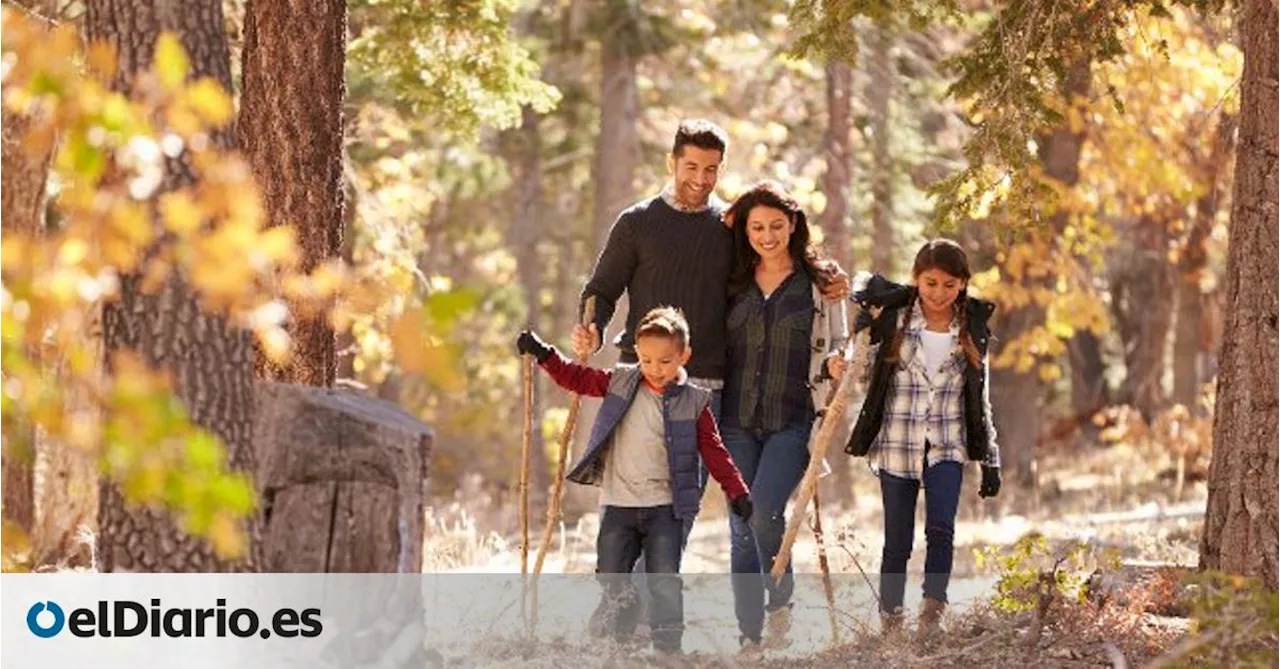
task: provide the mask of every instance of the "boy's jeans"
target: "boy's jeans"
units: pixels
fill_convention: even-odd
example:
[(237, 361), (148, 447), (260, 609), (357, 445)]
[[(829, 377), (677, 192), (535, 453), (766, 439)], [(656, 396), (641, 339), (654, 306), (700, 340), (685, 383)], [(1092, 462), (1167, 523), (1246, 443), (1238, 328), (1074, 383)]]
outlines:
[[(787, 501), (802, 478), (809, 461), (808, 441), (811, 429), (810, 424), (792, 424), (772, 434), (727, 427), (723, 431), (725, 445), (748, 485), (754, 506), (754, 512), (748, 524), (735, 515), (730, 514), (732, 585), (739, 630), (742, 635), (758, 642), (761, 637), (766, 609), (773, 611), (789, 605), (794, 589), (792, 564), (788, 564), (783, 578), (777, 583), (768, 573), (780, 549), (786, 527), (785, 512)], [(767, 590), (769, 600), (766, 608), (765, 595)]]
[(675, 517), (671, 504), (654, 507), (604, 506), (597, 544), (599, 571), (605, 586), (605, 605), (601, 625), (621, 641), (633, 636), (640, 612), (639, 595), (631, 576), (632, 569), (643, 554), (646, 567), (646, 587), (651, 602), (648, 608), (652, 642), (655, 649), (667, 652), (678, 652), (681, 647), (684, 626), (682, 582), (679, 573), (684, 523)]
[(923, 474), (923, 481), (896, 477), (880, 471), (880, 479), (884, 511), (885, 540), (881, 568), (881, 612), (896, 613), (902, 607), (906, 583), (906, 568), (913, 546), (916, 503), (921, 482), (925, 490), (926, 518), (925, 536), (927, 541), (923, 592), (926, 597), (946, 603), (954, 551), (953, 543), (955, 522), (963, 474), (961, 462), (944, 461), (927, 468)]

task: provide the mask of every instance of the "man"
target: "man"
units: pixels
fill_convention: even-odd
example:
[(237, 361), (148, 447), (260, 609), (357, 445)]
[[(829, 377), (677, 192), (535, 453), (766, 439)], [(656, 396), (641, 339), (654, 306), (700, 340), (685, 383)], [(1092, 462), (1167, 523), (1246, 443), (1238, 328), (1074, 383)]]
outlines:
[[(636, 363), (634, 332), (638, 319), (652, 309), (667, 305), (681, 310), (691, 328), (692, 352), (686, 367), (690, 384), (712, 391), (711, 410), (719, 421), (727, 355), (726, 336), (727, 287), (734, 256), (733, 234), (721, 217), (728, 205), (714, 194), (728, 146), (727, 132), (709, 120), (682, 120), (666, 160), (671, 179), (658, 194), (632, 205), (618, 216), (580, 298), (584, 302), (590, 295), (596, 298), (593, 322), (589, 326), (575, 325), (571, 339), (575, 354), (584, 357), (601, 349), (601, 336), (614, 315), (618, 301), (625, 292), (630, 302), (626, 326), (614, 342), (620, 350), (620, 362)], [(849, 294), (848, 275), (833, 263), (824, 293), (839, 299)], [(693, 522), (684, 523), (682, 541), (686, 544)], [(700, 481), (705, 487), (707, 476), (703, 466)], [(643, 564), (636, 565), (637, 574), (643, 572)]]

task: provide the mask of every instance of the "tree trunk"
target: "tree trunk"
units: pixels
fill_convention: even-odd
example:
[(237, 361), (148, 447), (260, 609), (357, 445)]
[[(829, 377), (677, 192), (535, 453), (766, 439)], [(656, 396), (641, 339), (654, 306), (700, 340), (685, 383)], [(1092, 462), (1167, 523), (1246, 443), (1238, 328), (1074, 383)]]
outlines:
[[(7, 107), (2, 111), (3, 148), (0, 192), (4, 233), (28, 236), (38, 236), (43, 228), (46, 181), (51, 151), (30, 155), (22, 142), (29, 125), (28, 119), (10, 111)], [(33, 527), (35, 518), (34, 482), (35, 434), (34, 425), (23, 425), (5, 435), (1, 462), (3, 493), (3, 519), (30, 533)], [(34, 346), (30, 352), (34, 362), (39, 365), (38, 352)]]
[[(852, 186), (852, 167), (853, 159), (850, 135), (852, 128), (852, 70), (845, 62), (833, 61), (826, 66), (826, 97), (828, 117), (824, 145), (826, 168), (822, 178), (822, 191), (827, 200), (820, 221), (828, 254), (846, 270), (852, 272), (853, 258), (850, 231), (850, 193)], [(853, 459), (837, 458), (832, 463), (833, 476), (832, 493), (826, 498), (839, 507), (849, 506), (853, 500)]]
[[(301, 251), (301, 270), (308, 271), (340, 255), (343, 224), (343, 117), (347, 0), (250, 0), (246, 8), (242, 90), (238, 140), (259, 184), (269, 225), (293, 225)], [(293, 341), (291, 358), (285, 366), (275, 365), (258, 350), (255, 367), (260, 379), (320, 386), (332, 385), (336, 372), (336, 339), (325, 315), (303, 315), (291, 304), (292, 320), (287, 327)]]
[(834, 61), (826, 65), (826, 95), (828, 119), (824, 143), (826, 169), (822, 178), (822, 192), (827, 201), (820, 219), (821, 228), (827, 240), (826, 248), (831, 257), (846, 268), (852, 267), (852, 250), (850, 236), (850, 192), (852, 185), (852, 150), (850, 139), (852, 128), (852, 70), (844, 62)]
[(1173, 314), (1174, 281), (1173, 268), (1167, 260), (1168, 230), (1164, 221), (1145, 216), (1136, 225), (1132, 252), (1115, 278), (1112, 291), (1112, 304), (1117, 317), (1126, 366), (1126, 375), (1123, 387), (1123, 400), (1138, 409), (1149, 423), (1166, 402), (1161, 380), (1164, 369), (1165, 352)]
[[(617, 216), (635, 197), (633, 177), (638, 161), (637, 57), (629, 51), (637, 29), (630, 11), (609, 11), (619, 22), (602, 39), (601, 119), (595, 158), (596, 174), (593, 216), (594, 245), (591, 258), (596, 259), (603, 248), (609, 231)], [(610, 331), (602, 334), (603, 348), (593, 361), (596, 365), (608, 367), (617, 361), (619, 353), (611, 344), (613, 337), (625, 324), (629, 307), (628, 295), (618, 301)], [(600, 404), (598, 399), (584, 398), (578, 418), (578, 427), (570, 453), (579, 453), (583, 450)], [(586, 489), (573, 486), (566, 489), (566, 510), (575, 510), (587, 502), (581, 497)], [(572, 322), (580, 322), (580, 314), (576, 314)]]
[(1221, 354), (1214, 427), (1214, 443), (1204, 532), (1200, 543), (1201, 567), (1258, 577), (1274, 591), (1277, 587), (1278, 524), (1277, 515), (1277, 261), (1277, 8), (1270, 0), (1249, 0), (1243, 5), (1239, 25), (1244, 62), (1240, 124), (1226, 276), (1226, 326)]
[(1207, 241), (1211, 234), (1219, 211), (1224, 170), (1229, 169), (1234, 150), (1237, 116), (1223, 112), (1219, 117), (1215, 143), (1205, 163), (1203, 174), (1210, 188), (1197, 200), (1195, 217), (1181, 256), (1177, 284), (1177, 307), (1173, 369), (1173, 401), (1195, 412), (1200, 409), (1198, 400), (1202, 385), (1208, 380), (1200, 377), (1202, 352), (1201, 333), (1205, 316), (1204, 299), (1200, 284), (1207, 265)]
[(596, 143), (595, 194), (593, 215), (594, 249), (598, 253), (603, 247), (609, 231), (617, 216), (634, 198), (633, 177), (638, 162), (637, 105), (637, 58), (628, 51), (629, 40), (624, 37), (634, 31), (634, 27), (626, 25), (618, 28), (615, 36), (602, 38), (602, 69), (600, 119), (600, 130)]
[[(522, 126), (514, 132), (517, 144), (513, 158), (517, 161), (519, 177), (517, 215), (510, 234), (510, 238), (517, 261), (517, 270), (526, 307), (525, 328), (539, 332), (543, 321), (541, 297), (545, 281), (538, 243), (543, 237), (543, 206), (540, 119), (538, 114), (530, 105), (522, 108)], [(531, 440), (532, 459), (530, 489), (533, 493), (532, 500), (540, 505), (550, 480), (550, 472), (547, 466), (542, 429), (543, 393), (546, 387), (545, 375), (538, 373), (533, 378), (533, 429)]]
[(892, 277), (895, 271), (893, 203), (893, 183), (895, 171), (890, 146), (890, 129), (889, 106), (895, 79), (891, 54), (892, 38), (885, 26), (876, 26), (871, 29), (868, 90), (866, 95), (871, 119), (873, 161), (871, 179), (872, 196), (871, 213), (873, 232), (871, 254), (873, 271)]
[[(255, 456), (251, 443), (254, 417), (252, 344), (249, 334), (232, 326), (223, 318), (202, 312), (196, 295), (180, 276), (169, 277), (157, 295), (141, 293), (138, 275), (122, 276), (119, 298), (104, 308), (103, 324), (108, 363), (114, 351), (134, 350), (150, 365), (168, 374), (192, 421), (217, 437), (226, 447), (229, 467), (250, 477), (255, 473)], [(113, 87), (129, 93), (135, 76), (151, 67), (156, 40), (162, 30), (175, 33), (190, 56), (192, 77), (209, 76), (230, 91), (229, 57), (221, 4), (216, 0), (163, 1), (159, 0), (103, 0), (89, 4), (85, 25), (86, 38), (113, 43), (120, 59)], [(253, 516), (247, 522), (248, 551), (243, 557), (230, 561), (218, 558), (209, 542), (183, 533), (169, 513), (156, 509), (127, 506), (121, 492), (109, 481), (102, 486), (99, 510), (98, 551), (101, 571), (189, 572), (254, 571), (260, 562), (260, 522)], [(169, 161), (165, 185), (170, 188), (193, 184), (195, 178), (185, 155)], [(236, 139), (228, 129), (212, 133), (214, 145), (232, 147)]]

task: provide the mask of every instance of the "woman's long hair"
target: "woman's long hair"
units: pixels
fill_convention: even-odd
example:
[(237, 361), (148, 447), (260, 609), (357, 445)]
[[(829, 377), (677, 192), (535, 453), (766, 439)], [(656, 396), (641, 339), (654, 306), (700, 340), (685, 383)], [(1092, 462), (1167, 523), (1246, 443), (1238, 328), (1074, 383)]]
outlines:
[(739, 295), (754, 282), (754, 271), (760, 260), (760, 256), (750, 244), (747, 229), (747, 221), (750, 213), (756, 206), (766, 206), (783, 212), (794, 227), (788, 242), (788, 251), (797, 269), (804, 271), (812, 282), (821, 282), (824, 276), (822, 264), (824, 259), (821, 249), (811, 241), (807, 215), (794, 198), (777, 181), (767, 180), (756, 184), (738, 197), (724, 214), (726, 222), (732, 227), (735, 247), (734, 265), (730, 275), (729, 288), (731, 296)]
[[(958, 321), (959, 343), (969, 363), (977, 369), (981, 364), (981, 355), (971, 338), (968, 327), (967, 285), (971, 277), (967, 254), (959, 244), (952, 240), (944, 238), (938, 238), (928, 242), (919, 250), (913, 263), (912, 276), (914, 278), (927, 271), (936, 269), (965, 281), (966, 288), (961, 290), (954, 303), (955, 317)], [(915, 302), (918, 298), (918, 293), (913, 291), (912, 300), (908, 304), (900, 326), (896, 332), (886, 356), (886, 361), (894, 364), (898, 361), (900, 350)]]

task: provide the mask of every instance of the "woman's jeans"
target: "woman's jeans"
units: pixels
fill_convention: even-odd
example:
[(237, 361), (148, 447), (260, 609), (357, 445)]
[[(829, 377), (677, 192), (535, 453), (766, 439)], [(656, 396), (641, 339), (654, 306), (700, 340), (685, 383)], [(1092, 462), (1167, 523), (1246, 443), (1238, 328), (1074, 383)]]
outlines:
[[(954, 553), (953, 538), (963, 471), (961, 462), (943, 461), (925, 469), (923, 476), (926, 510), (926, 554), (923, 592), (925, 597), (946, 603)], [(902, 607), (906, 583), (906, 569), (913, 547), (916, 502), (922, 481), (894, 476), (881, 471), (879, 475), (884, 509), (884, 545), (880, 575), (881, 612), (898, 613)]]
[(731, 427), (723, 428), (723, 441), (749, 487), (754, 509), (749, 523), (730, 513), (732, 582), (739, 629), (743, 636), (758, 641), (761, 636), (766, 608), (765, 593), (769, 592), (767, 610), (772, 611), (789, 606), (794, 588), (793, 568), (789, 562), (784, 576), (778, 583), (769, 573), (780, 549), (786, 526), (785, 511), (787, 501), (800, 481), (809, 461), (808, 443), (811, 425), (794, 424), (771, 434)]

